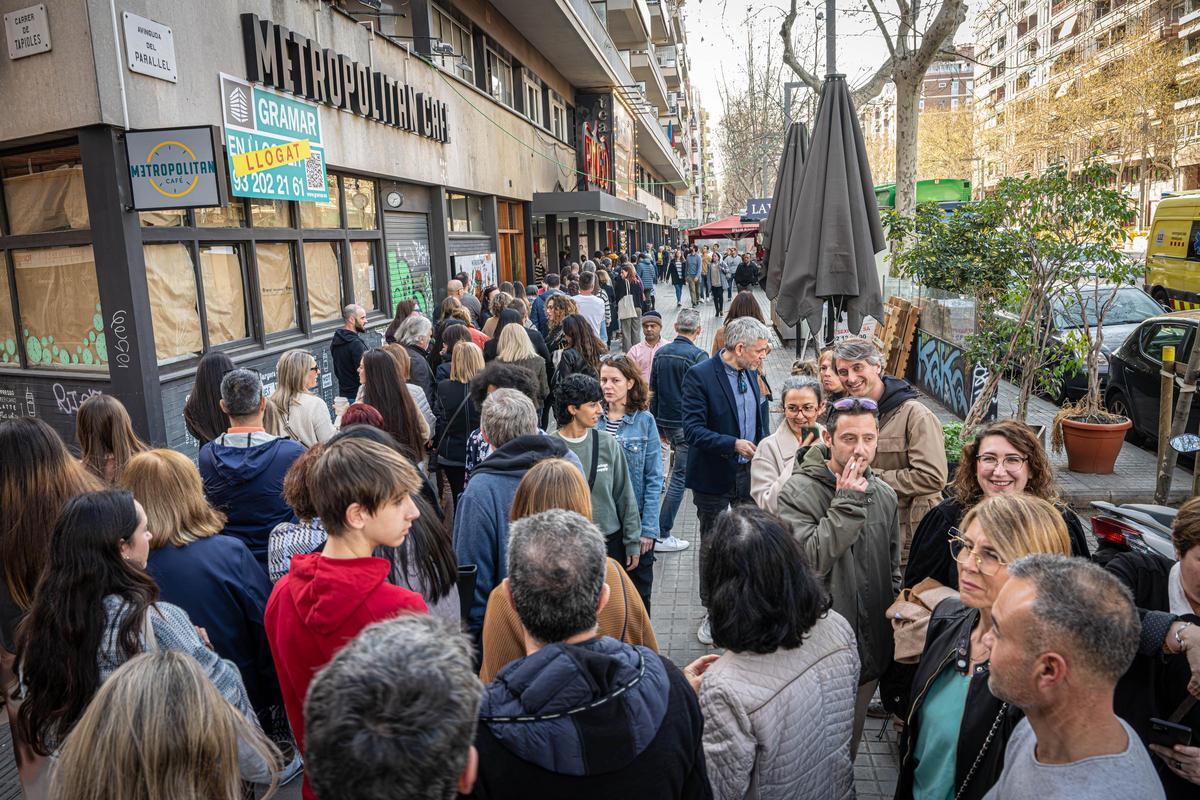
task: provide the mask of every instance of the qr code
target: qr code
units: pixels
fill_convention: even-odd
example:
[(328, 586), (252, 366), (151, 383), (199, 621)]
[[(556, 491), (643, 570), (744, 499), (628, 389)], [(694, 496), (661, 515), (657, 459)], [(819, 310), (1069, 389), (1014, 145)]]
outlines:
[(307, 188), (311, 190), (321, 190), (326, 188), (326, 182), (322, 154), (319, 152), (312, 152), (310, 156), (305, 161), (305, 167)]

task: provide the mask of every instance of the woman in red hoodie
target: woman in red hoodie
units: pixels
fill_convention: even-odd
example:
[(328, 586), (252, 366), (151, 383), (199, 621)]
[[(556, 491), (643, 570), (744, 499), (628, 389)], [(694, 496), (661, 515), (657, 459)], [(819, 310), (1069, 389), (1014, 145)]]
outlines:
[[(426, 604), (417, 593), (385, 582), (392, 564), (371, 554), (379, 544), (399, 548), (419, 513), (412, 499), (420, 490), (421, 478), (411, 463), (387, 446), (360, 439), (346, 438), (330, 442), (311, 467), (307, 482), (311, 501), (329, 536), (322, 551), (294, 556), (288, 573), (275, 584), (266, 608), (264, 622), (291, 727), (302, 752), (304, 747), (304, 702), (311, 679), (351, 639), (366, 625), (406, 612), (427, 612)], [(316, 800), (306, 781), (303, 793), (306, 800)]]

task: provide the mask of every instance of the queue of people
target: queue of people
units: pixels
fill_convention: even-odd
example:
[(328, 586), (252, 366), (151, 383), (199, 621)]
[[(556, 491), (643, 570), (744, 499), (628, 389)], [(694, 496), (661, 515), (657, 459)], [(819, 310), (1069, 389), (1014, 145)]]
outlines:
[[(119, 401), (101, 394), (83, 402), (77, 421), (78, 456), (40, 419), (0, 421), (0, 493), (8, 513), (0, 528), (0, 672), (26, 797), (103, 800), (141, 796), (266, 797), (303, 772), (303, 797), (323, 799), (608, 796), (621, 791), (666, 798), (846, 798), (855, 796), (855, 762), (874, 697), (901, 721), (898, 798), (1193, 797), (1200, 782), (1200, 750), (1183, 733), (1200, 727), (1200, 536), (1200, 498), (1185, 504), (1175, 524), (1176, 561), (1134, 552), (1092, 564), (1079, 518), (1061, 502), (1043, 446), (1024, 424), (1005, 419), (980, 429), (949, 476), (938, 423), (904, 379), (884, 374), (880, 354), (867, 340), (846, 339), (771, 387), (763, 366), (773, 339), (750, 292), (734, 293), (712, 354), (699, 348), (700, 310), (679, 309), (670, 342), (640, 283), (658, 275), (605, 257), (570, 277), (579, 294), (561, 293), (559, 275), (533, 294), (508, 284), (475, 299), (458, 277), (437, 321), (398, 307), (390, 344), (370, 346), (358, 307), (348, 306), (331, 349), (340, 401), (331, 410), (317, 394), (319, 363), (303, 350), (281, 355), (271, 396), (260, 374), (213, 353), (202, 359), (184, 421), (201, 446), (196, 460), (140, 441)], [(655, 559), (690, 546), (672, 533), (686, 488), (696, 508), (702, 643), (722, 650), (678, 666), (660, 653), (652, 612)], [(695, 304), (717, 295), (726, 260), (705, 250), (684, 255), (678, 266)], [(600, 274), (611, 264), (617, 275), (611, 304)], [(638, 296), (636, 332), (622, 314)]]

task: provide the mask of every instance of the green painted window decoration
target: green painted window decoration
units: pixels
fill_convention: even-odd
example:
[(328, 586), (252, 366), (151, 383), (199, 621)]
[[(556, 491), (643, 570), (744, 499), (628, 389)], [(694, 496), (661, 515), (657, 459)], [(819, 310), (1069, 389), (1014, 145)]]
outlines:
[[(91, 246), (14, 250), (12, 255), (21, 317), (21, 335), (29, 368), (105, 370), (109, 359), (104, 330), (104, 315), (99, 300), (93, 252)], [(16, 361), (15, 352), (10, 359)]]

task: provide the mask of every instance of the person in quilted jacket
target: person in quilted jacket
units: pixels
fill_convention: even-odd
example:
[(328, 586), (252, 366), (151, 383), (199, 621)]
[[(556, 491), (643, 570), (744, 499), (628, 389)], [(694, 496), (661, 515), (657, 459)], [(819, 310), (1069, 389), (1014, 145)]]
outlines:
[(854, 632), (844, 618), (830, 607), (830, 596), (809, 565), (789, 526), (773, 514), (752, 506), (734, 506), (719, 517), (712, 539), (705, 579), (710, 587), (709, 613), (714, 644), (727, 650), (722, 656), (704, 655), (684, 671), (698, 692), (705, 721), (703, 749), (715, 798), (774, 800), (841, 800), (854, 797), (854, 774), (850, 748), (859, 664)]

